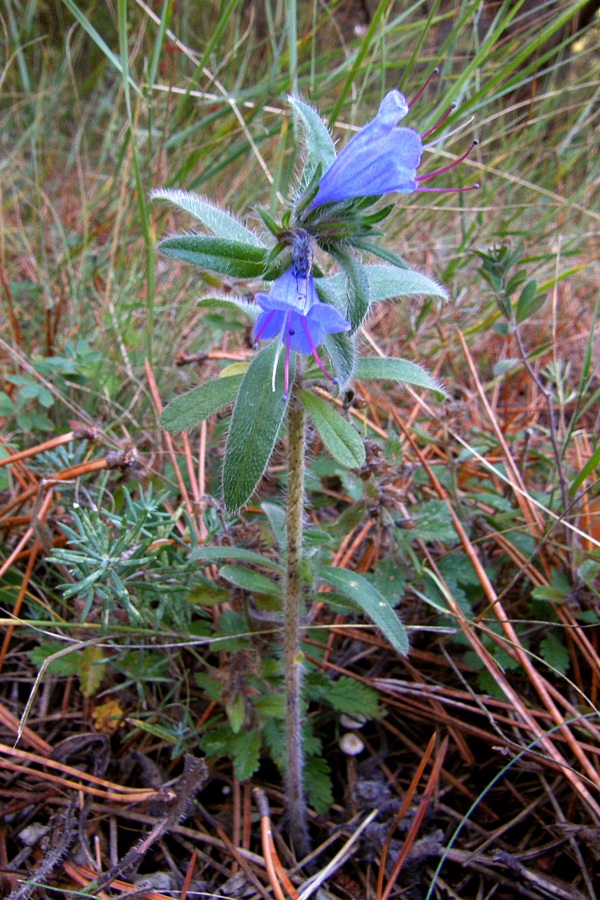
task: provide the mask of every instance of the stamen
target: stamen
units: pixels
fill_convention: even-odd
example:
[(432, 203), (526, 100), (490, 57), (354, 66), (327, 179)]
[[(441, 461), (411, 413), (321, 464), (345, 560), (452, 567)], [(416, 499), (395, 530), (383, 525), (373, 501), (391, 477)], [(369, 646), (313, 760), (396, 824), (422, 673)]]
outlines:
[(424, 84), (410, 103), (408, 103), (409, 110), (418, 100), (422, 95), (429, 85), (432, 80), (439, 73), (439, 69), (440, 68), (436, 67), (429, 76)]
[(256, 335), (254, 343), (254, 349), (257, 349), (259, 341), (260, 341), (264, 332), (265, 331), (275, 315), (276, 310), (271, 310), (273, 311), (269, 312), (264, 322), (262, 327), (257, 335)]
[(458, 133), (465, 130), (465, 129), (475, 118), (474, 114), (470, 118), (463, 122), (450, 132), (443, 134), (437, 137), (432, 141), (428, 142), (426, 149), (433, 147), (438, 143), (444, 141)]
[[(294, 333), (288, 324), (286, 340), (285, 363), (284, 371), (285, 375), (284, 391), (283, 400), (287, 401), (289, 394), (289, 377), (290, 361), (291, 341), (291, 337)], [(286, 323), (289, 319), (289, 324), (291, 324), (291, 319), (292, 313), (288, 313), (286, 317)]]
[(307, 322), (306, 317), (302, 317), (302, 324), (313, 356), (319, 368), (328, 379), (334, 383), (338, 382), (325, 368), (320, 358), (311, 335)]
[(454, 168), (466, 160), (474, 148), (478, 145), (479, 141), (478, 140), (474, 140), (470, 147), (463, 155), (447, 165), (433, 172), (418, 176), (416, 180), (418, 183), (438, 176)]
[(450, 193), (467, 192), (480, 189), (481, 186), (478, 182), (466, 187), (452, 188), (453, 187), (444, 188), (424, 188), (418, 187), (417, 190), (419, 192), (444, 193)]
[(457, 103), (453, 103), (443, 115), (437, 123), (430, 129), (421, 136), (423, 140), (439, 129), (457, 107)]
[(276, 388), (276, 376), (278, 363), (280, 354), (280, 350), (282, 343), (288, 320), (289, 313), (284, 316), (283, 324), (280, 332), (278, 337), (278, 341), (272, 375), (272, 391), (275, 392)]

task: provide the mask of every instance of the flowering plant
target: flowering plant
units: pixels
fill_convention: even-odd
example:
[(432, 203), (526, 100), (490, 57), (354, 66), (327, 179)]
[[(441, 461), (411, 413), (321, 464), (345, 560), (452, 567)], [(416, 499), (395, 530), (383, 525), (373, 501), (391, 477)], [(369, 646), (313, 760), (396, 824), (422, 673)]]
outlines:
[[(337, 157), (332, 139), (317, 112), (298, 97), (290, 97), (291, 110), (304, 138), (304, 163), (296, 197), (278, 222), (267, 210), (259, 210), (267, 232), (260, 235), (229, 213), (193, 194), (175, 190), (155, 190), (153, 197), (171, 201), (201, 222), (203, 233), (172, 236), (161, 241), (158, 249), (168, 256), (193, 263), (210, 272), (269, 286), (255, 294), (255, 303), (235, 294), (201, 297), (199, 306), (232, 308), (255, 320), (254, 335), (255, 348), (265, 342), (242, 375), (225, 370), (221, 378), (208, 382), (173, 400), (164, 411), (162, 425), (172, 431), (192, 428), (223, 407), (234, 403), (223, 468), (223, 495), (226, 509), (233, 514), (252, 497), (268, 464), (285, 420), (288, 425), (288, 482), (284, 556), (285, 580), (283, 587), (288, 802), (292, 837), (301, 849), (306, 843), (306, 822), (302, 767), (301, 635), (300, 616), (307, 576), (302, 557), (306, 416), (310, 418), (328, 452), (345, 467), (360, 468), (366, 460), (363, 441), (351, 423), (336, 407), (335, 399), (353, 377), (403, 382), (443, 393), (439, 385), (424, 369), (407, 359), (362, 356), (357, 353), (357, 335), (373, 303), (413, 294), (446, 298), (446, 290), (424, 274), (409, 269), (404, 261), (378, 243), (378, 227), (394, 207), (372, 208), (383, 193), (448, 189), (423, 187), (423, 182), (454, 167), (469, 155), (473, 146), (455, 162), (429, 174), (418, 174), (424, 147), (423, 142), (443, 124), (451, 110), (423, 136), (411, 127), (397, 126), (413, 106), (395, 89), (384, 97), (376, 116), (355, 135)], [(408, 651), (406, 632), (391, 603), (362, 575), (326, 565), (311, 573), (313, 582), (326, 584), (345, 596), (375, 622), (400, 654)], [(331, 401), (311, 388), (325, 377)], [(380, 264), (363, 264), (364, 252), (380, 257)], [(328, 255), (338, 269), (331, 274), (322, 262)]]

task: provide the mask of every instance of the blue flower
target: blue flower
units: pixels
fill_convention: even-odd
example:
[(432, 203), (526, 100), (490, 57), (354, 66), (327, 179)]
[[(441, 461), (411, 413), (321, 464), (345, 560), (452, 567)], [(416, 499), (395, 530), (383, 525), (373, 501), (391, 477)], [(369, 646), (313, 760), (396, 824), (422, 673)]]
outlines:
[[(256, 299), (261, 311), (257, 319), (254, 337), (255, 345), (262, 340), (277, 338), (285, 347), (285, 400), (289, 392), (289, 367), (291, 350), (313, 356), (318, 366), (328, 379), (337, 384), (336, 380), (327, 372), (316, 350), (323, 342), (327, 334), (349, 331), (351, 326), (334, 307), (318, 300), (313, 277), (309, 270), (305, 275), (294, 263), (287, 272), (274, 282), (269, 294), (257, 293)], [(273, 390), (275, 390), (275, 382), (278, 353), (273, 372)]]
[[(409, 127), (398, 127), (397, 123), (407, 115), (411, 106), (400, 91), (392, 90), (384, 97), (376, 116), (355, 135), (344, 148), (320, 180), (319, 189), (308, 209), (314, 209), (325, 204), (344, 201), (359, 197), (378, 196), (386, 193), (424, 191), (442, 192), (454, 189), (421, 187), (421, 182), (454, 168), (467, 157), (476, 144), (475, 141), (463, 156), (441, 169), (422, 175), (417, 175), (423, 152), (423, 140), (439, 128), (454, 109), (454, 104), (433, 128), (421, 136), (417, 131)], [(420, 97), (430, 79), (415, 98)]]

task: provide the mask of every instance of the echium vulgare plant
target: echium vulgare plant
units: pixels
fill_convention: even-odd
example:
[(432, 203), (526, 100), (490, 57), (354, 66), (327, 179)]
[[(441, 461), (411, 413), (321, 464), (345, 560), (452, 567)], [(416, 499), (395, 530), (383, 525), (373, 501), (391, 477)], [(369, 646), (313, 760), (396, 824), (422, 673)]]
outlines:
[[(200, 298), (200, 306), (234, 308), (255, 320), (254, 341), (258, 351), (242, 376), (238, 367), (172, 401), (163, 413), (163, 426), (172, 431), (189, 429), (227, 404), (234, 404), (226, 445), (222, 482), (225, 507), (232, 514), (251, 499), (267, 466), (285, 421), (287, 425), (288, 478), (282, 595), (284, 624), (283, 664), (286, 698), (286, 782), (290, 835), (298, 851), (307, 847), (306, 806), (303, 778), (301, 677), (304, 660), (300, 645), (305, 597), (311, 587), (302, 557), (307, 414), (328, 451), (343, 465), (359, 468), (365, 460), (364, 444), (353, 426), (336, 409), (335, 398), (353, 378), (397, 381), (440, 391), (439, 385), (424, 369), (408, 360), (357, 355), (357, 336), (373, 302), (409, 295), (447, 296), (445, 290), (433, 280), (409, 268), (400, 258), (378, 244), (379, 226), (394, 206), (374, 207), (382, 194), (453, 190), (445, 187), (429, 187), (430, 180), (459, 164), (471, 151), (445, 167), (419, 175), (425, 140), (442, 126), (453, 108), (426, 134), (398, 125), (412, 107), (397, 89), (386, 94), (374, 119), (362, 128), (337, 156), (330, 133), (315, 110), (295, 95), (289, 102), (304, 142), (304, 163), (296, 196), (278, 222), (271, 214), (259, 209), (266, 231), (261, 236), (227, 212), (195, 194), (167, 189), (154, 191), (153, 198), (169, 200), (201, 222), (204, 232), (168, 237), (159, 243), (161, 253), (225, 276), (268, 285), (252, 302), (232, 295)], [(390, 603), (361, 575), (329, 565), (312, 572), (313, 587), (323, 582), (351, 600), (382, 630), (398, 653), (407, 653), (406, 631)], [(203, 563), (231, 555), (231, 549), (201, 548), (194, 552)], [(337, 271), (331, 275), (320, 257), (329, 255)], [(379, 257), (380, 264), (363, 264), (366, 252)]]

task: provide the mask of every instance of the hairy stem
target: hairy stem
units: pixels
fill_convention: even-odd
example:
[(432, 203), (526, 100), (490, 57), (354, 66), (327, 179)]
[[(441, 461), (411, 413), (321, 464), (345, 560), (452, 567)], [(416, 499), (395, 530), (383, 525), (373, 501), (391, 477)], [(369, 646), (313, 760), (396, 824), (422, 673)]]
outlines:
[(308, 849), (307, 812), (303, 786), (303, 761), (301, 707), (302, 654), (300, 648), (300, 622), (302, 607), (302, 576), (301, 572), (302, 556), (305, 450), (306, 414), (298, 395), (298, 383), (295, 383), (289, 407), (288, 494), (286, 519), (287, 525), (287, 571), (285, 595), (284, 654), (287, 725), (286, 743), (287, 757), (286, 787), (291, 838), (297, 853), (304, 855)]

